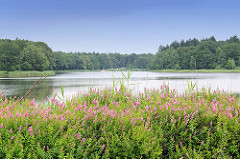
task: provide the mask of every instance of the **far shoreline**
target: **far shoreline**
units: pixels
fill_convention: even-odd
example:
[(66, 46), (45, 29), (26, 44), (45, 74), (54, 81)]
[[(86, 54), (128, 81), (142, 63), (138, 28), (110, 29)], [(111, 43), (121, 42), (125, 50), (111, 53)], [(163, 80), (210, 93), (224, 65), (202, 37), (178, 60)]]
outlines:
[(151, 70), (151, 72), (159, 72), (174, 73), (240, 73), (240, 69), (235, 69), (231, 70), (227, 69), (208, 69), (188, 70), (187, 69), (181, 70), (168, 69), (164, 69), (162, 70)]
[[(55, 71), (8, 71), (10, 72), (4, 71), (0, 71), (0, 78), (8, 78), (27, 77), (39, 77), (54, 76), (57, 74), (75, 72), (94, 72), (94, 71), (98, 72), (102, 72), (104, 71), (102, 70), (59, 70)], [(171, 73), (240, 73), (240, 69), (235, 69), (231, 70), (227, 69), (208, 69), (190, 70), (186, 69), (182, 70), (169, 69), (157, 70), (137, 69), (105, 69), (107, 70), (103, 70), (107, 72), (110, 71), (148, 71), (152, 72)]]
[(8, 71), (10, 72), (4, 71), (0, 71), (0, 77), (3, 78), (10, 78), (25, 77), (40, 77), (53, 76), (55, 75), (55, 71)]
[(226, 69), (197, 69), (199, 70), (193, 69), (179, 69), (181, 70), (171, 69), (156, 70), (142, 69), (105, 69), (101, 70), (58, 70), (57, 69), (56, 74), (60, 73), (77, 72), (102, 72), (115, 71), (113, 72), (120, 71), (144, 71), (155, 72), (172, 73), (240, 73), (240, 69), (232, 69), (234, 70)]

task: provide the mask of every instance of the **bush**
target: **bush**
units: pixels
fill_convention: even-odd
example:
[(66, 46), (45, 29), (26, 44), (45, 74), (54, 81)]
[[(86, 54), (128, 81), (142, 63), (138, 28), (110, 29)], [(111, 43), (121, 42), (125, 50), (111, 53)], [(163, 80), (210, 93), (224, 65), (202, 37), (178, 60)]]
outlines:
[(179, 96), (174, 90), (170, 90), (168, 86), (163, 86), (158, 90), (151, 90), (147, 89), (142, 93), (136, 96), (133, 95), (123, 87), (119, 89), (106, 90), (90, 89), (88, 93), (74, 96), (72, 98), (65, 101), (58, 100), (56, 96), (37, 107), (34, 99), (28, 100), (11, 100), (7, 99), (1, 95), (0, 102), (0, 158), (62, 158), (66, 157), (71, 158), (231, 158), (240, 158), (240, 138), (239, 133), (240, 129), (239, 120), (239, 99), (224, 92), (216, 90), (212, 92), (208, 90), (197, 91), (187, 90), (184, 95)]

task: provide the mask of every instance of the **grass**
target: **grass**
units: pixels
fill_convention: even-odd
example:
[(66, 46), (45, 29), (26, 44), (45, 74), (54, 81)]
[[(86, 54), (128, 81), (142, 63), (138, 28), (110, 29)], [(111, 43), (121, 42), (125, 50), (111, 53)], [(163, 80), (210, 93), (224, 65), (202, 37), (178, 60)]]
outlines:
[(0, 71), (0, 77), (10, 77), (8, 78), (13, 77), (37, 77), (50, 76), (54, 76), (55, 74), (55, 72), (53, 71), (11, 71), (7, 73), (7, 71)]
[[(57, 69), (56, 74), (61, 73), (76, 72), (89, 72), (98, 71), (102, 71), (104, 70), (58, 70)], [(106, 70), (103, 71), (120, 71), (120, 70), (123, 71), (129, 71), (129, 69), (106, 69)], [(147, 69), (130, 69), (132, 71), (150, 71)]]
[(76, 72), (88, 72), (99, 71), (101, 70), (56, 70), (56, 74), (63, 73)]
[[(49, 76), (53, 76), (56, 74), (60, 73), (75, 72), (84, 72), (97, 71), (101, 71), (99, 70), (60, 70), (56, 71), (11, 71), (8, 73), (5, 71), (0, 71), (0, 77), (36, 77)], [(240, 73), (240, 69), (229, 70), (227, 69), (218, 69), (220, 70), (214, 69), (210, 69), (192, 70), (179, 70), (169, 69), (165, 69), (163, 70), (151, 70), (153, 72), (164, 72), (181, 73), (190, 73), (194, 72), (203, 73)], [(131, 71), (148, 71), (150, 70), (143, 69), (131, 69)], [(105, 71), (118, 71), (120, 70), (112, 69), (108, 69)], [(129, 71), (129, 69), (124, 69), (121, 71)]]
[[(146, 71), (159, 72), (163, 72), (180, 73), (190, 73), (194, 72), (201, 73), (240, 73), (240, 69), (232, 69), (234, 70), (228, 69), (203, 69), (195, 70), (197, 69), (191, 70), (187, 70), (189, 69), (184, 70), (184, 69), (179, 70), (171, 69), (156, 70), (142, 69), (130, 69), (132, 71)], [(59, 70), (57, 71), (56, 72), (56, 73), (60, 73), (75, 72), (85, 72), (98, 71), (102, 71), (100, 70)], [(125, 71), (129, 71), (129, 69), (106, 69), (105, 71), (120, 71), (118, 70)]]
[(228, 69), (207, 69), (191, 70), (182, 70), (168, 69), (164, 69), (162, 70), (151, 70), (154, 72), (165, 72), (180, 73), (190, 73), (194, 72), (201, 73), (240, 73), (240, 69), (232, 69), (234, 70)]
[(106, 69), (106, 71), (130, 71), (128, 70), (133, 71), (149, 71), (149, 69), (144, 69), (132, 68), (130, 69), (126, 68), (124, 69)]
[(57, 99), (57, 94), (46, 102), (37, 106), (34, 99), (28, 100), (6, 99), (2, 94), (0, 100), (0, 158), (178, 158), (240, 158), (240, 132), (239, 115), (240, 111), (239, 98), (222, 91), (217, 90), (213, 91), (204, 89), (200, 91), (196, 89), (194, 84), (189, 83), (189, 88), (183, 94), (179, 94), (174, 90), (170, 90), (167, 84), (158, 89), (151, 90), (147, 89), (137, 95), (133, 95), (122, 83), (120, 88), (104, 89), (98, 89), (90, 88), (88, 92), (83, 94), (76, 94), (70, 99), (61, 100)]

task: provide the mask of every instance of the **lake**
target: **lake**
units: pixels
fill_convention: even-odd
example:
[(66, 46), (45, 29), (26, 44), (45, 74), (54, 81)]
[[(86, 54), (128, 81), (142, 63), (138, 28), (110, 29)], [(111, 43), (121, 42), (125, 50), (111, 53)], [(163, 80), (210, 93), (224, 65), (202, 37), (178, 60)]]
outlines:
[[(108, 71), (104, 72), (73, 72), (58, 74), (56, 76), (48, 77), (42, 81), (39, 77), (10, 78), (0, 78), (0, 90), (4, 95), (9, 96), (14, 96), (21, 97), (27, 94), (30, 89), (31, 90), (27, 97), (32, 98), (42, 99), (46, 99), (47, 96), (51, 97), (55, 93), (61, 94), (61, 87), (65, 88), (64, 89), (64, 97), (70, 97), (74, 94), (81, 92), (87, 91), (90, 87), (99, 88), (111, 87), (113, 84), (113, 75), (115, 78), (115, 82), (119, 81), (123, 76), (121, 72), (115, 72)], [(129, 81), (125, 80), (125, 85), (129, 85), (130, 88), (135, 92), (142, 91), (146, 88), (160, 88), (164, 83), (169, 85), (170, 89), (176, 89), (180, 93), (185, 91), (188, 87), (188, 84), (191, 80), (194, 84), (196, 81), (198, 89), (203, 87), (207, 88), (224, 90), (229, 92), (234, 93), (240, 94), (240, 74), (238, 73), (174, 73), (170, 73), (139, 71), (133, 71), (131, 77)], [(127, 72), (122, 72), (126, 75), (127, 75)]]

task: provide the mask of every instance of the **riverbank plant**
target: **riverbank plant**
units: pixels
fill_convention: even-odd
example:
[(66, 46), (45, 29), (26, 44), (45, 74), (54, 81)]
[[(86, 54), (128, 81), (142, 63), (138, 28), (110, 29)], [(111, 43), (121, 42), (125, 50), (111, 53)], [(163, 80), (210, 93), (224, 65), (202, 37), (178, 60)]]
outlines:
[(223, 90), (218, 90), (212, 91), (204, 89), (200, 91), (192, 91), (192, 89), (183, 94), (179, 94), (174, 90), (169, 89), (168, 85), (164, 85), (158, 89), (146, 89), (136, 95), (131, 94), (129, 90), (125, 87), (117, 87), (110, 89), (100, 89), (90, 88), (87, 93), (74, 95), (71, 99), (67, 99), (61, 100), (57, 99), (57, 94), (46, 102), (41, 104), (37, 105), (34, 99), (29, 100), (25, 99), (14, 99), (10, 100), (1, 95), (0, 104), (0, 158), (178, 158), (240, 158), (240, 150), (239, 99), (232, 95), (230, 95)]
[(8, 78), (23, 77), (41, 77), (50, 76), (54, 76), (55, 74), (55, 72), (53, 71), (8, 71), (10, 72), (4, 71), (0, 71), (0, 77), (5, 77), (3, 78), (8, 77)]
[(234, 69), (178, 69), (180, 70), (174, 69), (168, 69), (156, 70), (152, 70), (152, 72), (162, 72), (177, 73), (240, 73), (240, 69), (238, 68)]

